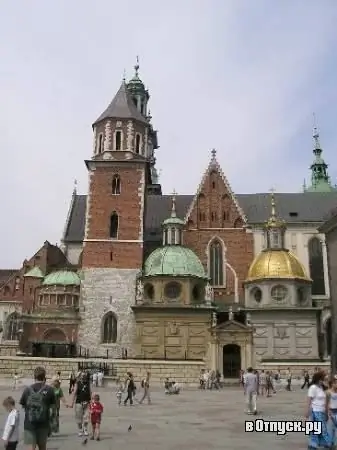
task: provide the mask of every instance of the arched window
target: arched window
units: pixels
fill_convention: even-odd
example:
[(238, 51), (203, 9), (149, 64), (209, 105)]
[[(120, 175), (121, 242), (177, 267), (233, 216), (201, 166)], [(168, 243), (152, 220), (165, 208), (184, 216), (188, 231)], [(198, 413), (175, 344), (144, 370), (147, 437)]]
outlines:
[(122, 149), (122, 133), (120, 130), (115, 132), (115, 150), (117, 150), (117, 151)]
[(117, 320), (115, 315), (112, 312), (108, 312), (103, 318), (102, 325), (102, 343), (115, 343), (117, 339)]
[(221, 243), (218, 239), (214, 239), (209, 246), (209, 274), (211, 281), (212, 286), (224, 286), (224, 269), (223, 252), (223, 248)]
[(114, 211), (110, 218), (110, 237), (116, 239), (118, 235), (119, 219), (118, 214), (115, 212)]
[(141, 137), (139, 133), (137, 133), (135, 139), (135, 151), (138, 155), (140, 153), (141, 145)]
[(19, 318), (17, 313), (13, 313), (8, 316), (8, 317), (5, 324), (4, 331), (4, 340), (10, 340), (8, 341), (16, 340), (20, 337), (18, 336), (19, 324)]
[(322, 245), (318, 237), (314, 237), (309, 240), (308, 245), (309, 260), (310, 276), (312, 280), (312, 295), (325, 295), (325, 290), (324, 269), (323, 258)]
[(119, 175), (114, 175), (112, 181), (112, 194), (115, 195), (119, 195), (121, 190), (121, 184)]
[(100, 154), (103, 152), (104, 144), (103, 137), (103, 133), (100, 133), (98, 137), (97, 144), (97, 153)]

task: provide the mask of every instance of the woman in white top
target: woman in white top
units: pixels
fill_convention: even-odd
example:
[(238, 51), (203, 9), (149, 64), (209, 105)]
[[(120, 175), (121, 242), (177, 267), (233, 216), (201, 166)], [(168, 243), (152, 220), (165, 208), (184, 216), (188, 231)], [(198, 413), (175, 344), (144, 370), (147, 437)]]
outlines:
[(332, 445), (331, 437), (327, 427), (328, 410), (327, 409), (327, 397), (325, 388), (323, 383), (325, 376), (324, 372), (319, 371), (314, 374), (311, 385), (308, 391), (308, 398), (306, 418), (310, 420), (322, 422), (321, 434), (311, 434), (309, 438), (309, 443), (308, 450), (315, 450), (322, 447), (331, 449)]

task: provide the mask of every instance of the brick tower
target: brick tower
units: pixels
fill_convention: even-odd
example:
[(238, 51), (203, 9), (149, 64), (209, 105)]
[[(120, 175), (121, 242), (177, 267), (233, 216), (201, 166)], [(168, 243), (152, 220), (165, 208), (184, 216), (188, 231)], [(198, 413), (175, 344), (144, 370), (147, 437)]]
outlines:
[(82, 263), (83, 276), (82, 287), (82, 320), (79, 335), (79, 344), (88, 349), (90, 355), (116, 357), (126, 351), (131, 357), (134, 332), (133, 314), (130, 308), (135, 300), (136, 277), (142, 268), (143, 254), (144, 219), (147, 193), (161, 193), (155, 166), (154, 151), (158, 148), (157, 135), (151, 124), (151, 117), (148, 111), (149, 94), (138, 75), (139, 66), (137, 62), (134, 76), (128, 83), (123, 79), (121, 86), (111, 103), (93, 125), (94, 137), (93, 156), (85, 162), (89, 172), (89, 188), (87, 203)]

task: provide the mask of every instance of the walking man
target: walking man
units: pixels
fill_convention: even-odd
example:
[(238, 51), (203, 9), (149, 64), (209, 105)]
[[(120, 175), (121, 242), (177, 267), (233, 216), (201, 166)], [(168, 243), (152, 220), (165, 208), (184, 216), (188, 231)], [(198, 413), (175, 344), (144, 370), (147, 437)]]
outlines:
[(150, 386), (149, 382), (150, 378), (150, 372), (147, 372), (146, 378), (142, 381), (142, 386), (144, 390), (143, 396), (139, 402), (141, 405), (145, 399), (146, 397), (149, 405), (150, 404), (151, 404), (150, 390)]
[(247, 410), (247, 414), (252, 414), (256, 415), (257, 413), (257, 399), (258, 381), (257, 376), (254, 372), (252, 367), (249, 367), (245, 376), (245, 383), (244, 387), (246, 398)]
[(71, 407), (75, 406), (75, 417), (78, 428), (78, 436), (88, 436), (89, 407), (91, 399), (91, 391), (90, 382), (86, 373), (82, 372), (79, 376), (77, 381), (75, 385), (72, 403)]

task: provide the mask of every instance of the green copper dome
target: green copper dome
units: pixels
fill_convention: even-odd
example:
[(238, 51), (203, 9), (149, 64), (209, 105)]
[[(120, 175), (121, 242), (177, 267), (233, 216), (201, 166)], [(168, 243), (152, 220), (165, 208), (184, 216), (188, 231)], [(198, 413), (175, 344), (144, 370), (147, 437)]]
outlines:
[(163, 226), (168, 225), (179, 225), (184, 226), (185, 222), (181, 219), (180, 218), (171, 216), (171, 217), (168, 218), (164, 220), (162, 224)]
[(24, 275), (24, 277), (40, 278), (44, 278), (44, 276), (41, 270), (38, 266), (35, 266)]
[(150, 254), (145, 263), (144, 276), (191, 276), (206, 279), (207, 277), (201, 262), (194, 252), (188, 248), (180, 246), (176, 246), (171, 246), (161, 247), (155, 250)]
[(42, 284), (45, 285), (61, 285), (65, 286), (70, 285), (74, 285), (79, 286), (80, 284), (80, 279), (76, 272), (68, 271), (55, 271), (57, 272), (53, 272), (46, 276)]

